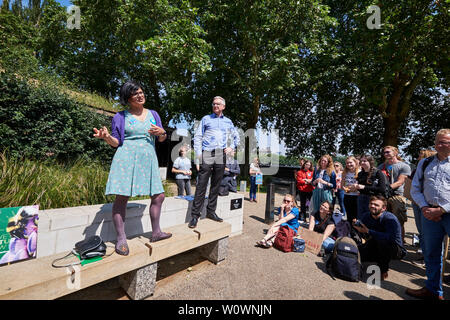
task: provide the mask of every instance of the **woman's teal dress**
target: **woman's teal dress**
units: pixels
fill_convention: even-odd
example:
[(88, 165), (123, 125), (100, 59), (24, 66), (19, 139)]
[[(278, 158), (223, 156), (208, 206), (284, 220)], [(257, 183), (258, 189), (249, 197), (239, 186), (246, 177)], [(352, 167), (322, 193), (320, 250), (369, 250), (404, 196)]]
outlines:
[(144, 121), (140, 121), (127, 111), (125, 111), (125, 128), (123, 145), (119, 146), (113, 158), (106, 187), (106, 195), (113, 194), (127, 196), (152, 195), (163, 193), (164, 191), (160, 176), (159, 167), (155, 149), (155, 136), (150, 135), (147, 131), (151, 128), (151, 124), (157, 124), (151, 112), (148, 110), (147, 115)]

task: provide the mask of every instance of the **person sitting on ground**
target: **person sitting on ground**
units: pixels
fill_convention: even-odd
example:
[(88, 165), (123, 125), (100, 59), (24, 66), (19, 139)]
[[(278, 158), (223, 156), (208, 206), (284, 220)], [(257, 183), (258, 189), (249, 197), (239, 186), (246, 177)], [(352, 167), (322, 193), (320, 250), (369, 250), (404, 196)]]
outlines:
[(380, 269), (381, 275), (381, 279), (384, 280), (388, 277), (389, 264), (392, 259), (401, 260), (406, 254), (406, 250), (403, 245), (401, 229), (400, 223), (395, 215), (388, 211), (386, 211), (387, 207), (387, 202), (386, 198), (380, 195), (370, 197), (369, 208), (370, 214), (366, 214), (360, 221), (353, 219), (353, 226), (360, 234), (370, 236), (368, 240), (363, 244), (359, 246), (359, 249), (362, 262), (376, 262)]
[(330, 253), (333, 249), (335, 241), (336, 236), (335, 231), (335, 223), (332, 217), (332, 208), (331, 202), (327, 201), (323, 201), (320, 205), (319, 210), (317, 211), (310, 217), (309, 230), (317, 232), (323, 234), (323, 238), (322, 247), (325, 253)]
[(275, 223), (271, 226), (266, 235), (262, 240), (257, 241), (257, 245), (265, 248), (269, 248), (273, 245), (276, 236), (281, 226), (287, 226), (293, 230), (296, 235), (299, 227), (298, 217), (299, 219), (299, 210), (296, 203), (294, 196), (286, 194), (281, 205), (279, 209), (279, 215), (280, 219)]

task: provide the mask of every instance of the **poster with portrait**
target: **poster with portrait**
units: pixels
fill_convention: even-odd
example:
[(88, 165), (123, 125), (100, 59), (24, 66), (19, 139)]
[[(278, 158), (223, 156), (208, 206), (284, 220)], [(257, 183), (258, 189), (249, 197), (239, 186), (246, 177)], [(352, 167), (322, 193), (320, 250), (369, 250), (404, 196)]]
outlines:
[(34, 205), (32, 206), (28, 206), (5, 208), (0, 208), (0, 266), (11, 263), (36, 257), (38, 226), (38, 219), (39, 205)]

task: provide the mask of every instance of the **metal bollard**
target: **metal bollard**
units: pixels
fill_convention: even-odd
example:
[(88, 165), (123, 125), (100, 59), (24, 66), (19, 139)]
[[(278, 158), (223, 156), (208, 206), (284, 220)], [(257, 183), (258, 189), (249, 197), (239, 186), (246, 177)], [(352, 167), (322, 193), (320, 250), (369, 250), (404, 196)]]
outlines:
[(266, 202), (265, 215), (265, 224), (269, 224), (274, 221), (273, 211), (274, 209), (274, 184), (270, 182), (267, 186)]

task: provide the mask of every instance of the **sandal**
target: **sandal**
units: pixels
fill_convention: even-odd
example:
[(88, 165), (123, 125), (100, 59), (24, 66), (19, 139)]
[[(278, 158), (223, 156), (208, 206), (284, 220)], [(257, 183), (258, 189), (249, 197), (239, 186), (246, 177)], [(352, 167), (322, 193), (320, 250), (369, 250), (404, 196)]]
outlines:
[(259, 240), (255, 243), (259, 246), (265, 248), (270, 248), (270, 245), (264, 240)]
[(151, 242), (155, 242), (170, 238), (172, 235), (171, 233), (167, 233), (161, 232), (160, 234), (153, 236), (153, 234), (152, 233), (152, 237), (150, 241)]
[(126, 242), (122, 243), (117, 243), (115, 247), (115, 252), (119, 254), (120, 255), (127, 256), (129, 254), (129, 250), (128, 246)]

